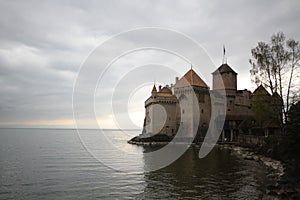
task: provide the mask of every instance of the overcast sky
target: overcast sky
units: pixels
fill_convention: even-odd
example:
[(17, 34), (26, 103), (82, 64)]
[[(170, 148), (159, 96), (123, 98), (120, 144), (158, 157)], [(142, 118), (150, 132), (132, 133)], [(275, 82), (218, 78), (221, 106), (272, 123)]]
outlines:
[[(173, 1), (152, 1), (142, 0), (120, 1), (25, 1), (1, 0), (0, 5), (0, 110), (0, 127), (60, 127), (71, 128), (75, 127), (72, 109), (72, 97), (73, 85), (81, 65), (88, 57), (92, 51), (107, 39), (119, 33), (132, 29), (146, 27), (159, 27), (173, 30), (183, 33), (197, 41), (204, 49), (216, 67), (220, 65), (222, 61), (223, 44), (225, 44), (229, 64), (238, 74), (238, 89), (247, 88), (253, 90), (249, 74), (250, 66), (248, 61), (251, 57), (250, 50), (260, 41), (268, 41), (271, 35), (282, 30), (288, 38), (300, 39), (300, 1), (202, 1), (194, 0)], [(125, 69), (127, 65), (141, 65), (149, 63), (160, 63), (164, 60), (162, 64), (177, 66), (182, 76), (190, 67), (183, 61), (161, 53), (149, 51), (142, 53), (138, 52), (124, 57), (115, 63), (116, 69), (121, 66)], [(150, 93), (149, 81), (130, 91), (123, 90), (118, 99), (129, 103), (130, 116), (135, 124), (142, 126), (144, 109), (143, 102)], [(102, 87), (96, 93), (95, 113), (103, 128), (115, 128), (114, 117), (106, 108), (111, 99), (106, 92), (114, 87)], [(158, 81), (159, 77), (139, 71), (134, 79), (141, 80), (148, 79), (164, 84), (174, 80), (175, 73)], [(118, 84), (118, 70), (111, 70), (110, 75)], [(205, 73), (202, 78), (210, 85), (210, 73)], [(127, 128), (137, 128), (127, 124), (122, 124)], [(89, 119), (86, 117), (86, 127), (89, 127)], [(125, 113), (114, 113), (121, 116)], [(127, 99), (130, 93), (132, 98)]]

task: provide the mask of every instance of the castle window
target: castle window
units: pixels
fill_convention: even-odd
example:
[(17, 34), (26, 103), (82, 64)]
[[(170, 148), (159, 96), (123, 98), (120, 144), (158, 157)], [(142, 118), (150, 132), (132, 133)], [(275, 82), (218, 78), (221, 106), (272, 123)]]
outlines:
[(201, 113), (204, 113), (204, 111), (205, 110), (201, 109)]
[(184, 114), (184, 108), (182, 111), (182, 114)]

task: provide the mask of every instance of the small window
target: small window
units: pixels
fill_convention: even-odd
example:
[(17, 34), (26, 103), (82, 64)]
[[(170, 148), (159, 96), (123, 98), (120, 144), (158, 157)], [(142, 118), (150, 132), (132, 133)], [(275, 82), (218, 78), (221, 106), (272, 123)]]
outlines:
[(182, 111), (182, 114), (184, 114), (184, 108)]
[(201, 113), (204, 113), (204, 111), (205, 110), (201, 109)]

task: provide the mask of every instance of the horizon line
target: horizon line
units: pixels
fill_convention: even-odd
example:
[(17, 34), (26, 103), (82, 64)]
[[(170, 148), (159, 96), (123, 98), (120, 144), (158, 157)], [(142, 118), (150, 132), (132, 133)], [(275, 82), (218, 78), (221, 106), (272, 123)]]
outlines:
[(76, 129), (81, 130), (118, 130), (135, 131), (141, 131), (142, 129), (126, 128), (123, 129), (119, 128), (106, 128), (102, 129), (98, 128), (58, 128), (52, 127), (54, 128), (48, 127), (0, 127), (0, 129), (45, 129), (62, 130), (78, 130)]

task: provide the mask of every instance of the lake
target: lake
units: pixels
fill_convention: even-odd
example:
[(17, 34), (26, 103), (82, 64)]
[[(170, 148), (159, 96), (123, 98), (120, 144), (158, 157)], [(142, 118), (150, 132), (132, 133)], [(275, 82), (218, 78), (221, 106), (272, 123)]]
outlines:
[[(116, 148), (116, 150), (109, 149), (107, 138), (101, 136), (97, 130), (81, 130), (80, 135), (86, 143), (92, 142), (87, 146), (92, 146), (93, 150), (103, 157), (102, 161), (89, 153), (77, 134), (76, 130), (52, 129), (0, 129), (0, 199), (124, 199), (246, 199), (260, 199), (265, 191), (266, 179), (266, 170), (256, 162), (243, 160), (237, 157), (228, 150), (217, 146), (203, 159), (198, 158), (199, 147), (192, 146), (177, 160), (167, 167), (154, 171), (147, 172), (143, 170), (145, 163), (150, 161), (145, 159), (143, 154), (148, 151), (154, 151), (156, 147), (145, 147), (127, 144), (127, 140), (133, 135), (138, 135), (139, 131), (131, 131), (129, 135), (117, 130), (105, 131), (106, 135)], [(127, 151), (136, 156), (127, 156)]]

